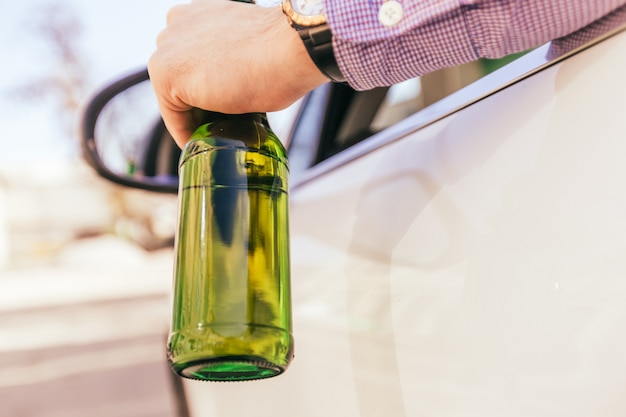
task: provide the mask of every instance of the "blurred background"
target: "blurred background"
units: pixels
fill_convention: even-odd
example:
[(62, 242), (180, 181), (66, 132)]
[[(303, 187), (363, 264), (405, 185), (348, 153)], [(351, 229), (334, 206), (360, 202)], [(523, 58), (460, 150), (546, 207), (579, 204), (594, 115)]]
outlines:
[(78, 136), (79, 115), (88, 98), (105, 84), (145, 65), (153, 50), (157, 34), (164, 27), (167, 11), (177, 0), (109, 0), (103, 3), (74, 0), (24, 0), (0, 3), (0, 201), (0, 417), (71, 417), (75, 416), (162, 417), (177, 415), (163, 349), (168, 325), (176, 197), (123, 189), (99, 179), (81, 159)]

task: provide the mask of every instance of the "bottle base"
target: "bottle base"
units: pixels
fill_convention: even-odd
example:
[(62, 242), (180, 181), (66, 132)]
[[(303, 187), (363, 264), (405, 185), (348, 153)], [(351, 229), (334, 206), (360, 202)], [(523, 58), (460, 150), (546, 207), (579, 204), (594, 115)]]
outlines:
[(255, 380), (269, 378), (276, 376), (284, 372), (283, 368), (258, 358), (245, 356), (237, 357), (218, 358), (207, 360), (201, 360), (179, 365), (172, 365), (172, 370), (179, 375), (186, 378), (204, 381), (240, 381)]
[(284, 373), (293, 357), (293, 339), (291, 333), (282, 328), (252, 324), (238, 324), (214, 324), (171, 332), (168, 342), (167, 358), (171, 368), (178, 375), (192, 379), (208, 381), (242, 381), (269, 378)]

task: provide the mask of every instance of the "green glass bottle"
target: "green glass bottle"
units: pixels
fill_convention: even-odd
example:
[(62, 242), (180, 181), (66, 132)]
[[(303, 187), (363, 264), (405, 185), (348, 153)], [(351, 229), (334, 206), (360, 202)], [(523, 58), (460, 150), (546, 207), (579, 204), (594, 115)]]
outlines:
[(181, 153), (180, 163), (179, 212), (173, 292), (173, 313), (168, 341), (168, 359), (174, 372), (184, 377), (201, 380), (236, 381), (273, 377), (285, 371), (293, 356), (290, 281), (288, 214), (288, 161), (283, 146), (269, 127), (265, 114), (227, 115), (209, 112), (209, 122), (199, 127)]

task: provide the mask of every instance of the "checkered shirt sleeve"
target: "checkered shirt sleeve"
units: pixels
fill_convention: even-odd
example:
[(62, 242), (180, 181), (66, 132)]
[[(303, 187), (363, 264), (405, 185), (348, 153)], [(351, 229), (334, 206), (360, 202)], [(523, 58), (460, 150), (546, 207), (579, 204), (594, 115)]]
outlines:
[(435, 70), (472, 61), (482, 57), (495, 58), (526, 50), (574, 32), (626, 4), (626, 0), (396, 0), (403, 6), (403, 18), (397, 25), (390, 27), (383, 26), (378, 18), (378, 12), (384, 0), (326, 0), (327, 17), (333, 36), (334, 51), (340, 68), (353, 88), (363, 90), (394, 84)]

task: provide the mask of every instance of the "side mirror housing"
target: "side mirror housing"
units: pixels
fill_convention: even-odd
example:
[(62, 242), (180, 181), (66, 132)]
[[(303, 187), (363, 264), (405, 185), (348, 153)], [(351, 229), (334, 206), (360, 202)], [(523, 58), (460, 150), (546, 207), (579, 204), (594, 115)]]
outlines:
[(83, 154), (87, 162), (104, 178), (120, 185), (163, 193), (178, 193), (178, 162), (180, 150), (165, 127), (159, 112), (156, 98), (151, 87), (147, 69), (143, 68), (119, 79), (100, 90), (87, 104), (82, 116), (80, 131)]

